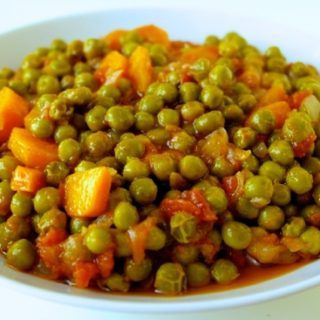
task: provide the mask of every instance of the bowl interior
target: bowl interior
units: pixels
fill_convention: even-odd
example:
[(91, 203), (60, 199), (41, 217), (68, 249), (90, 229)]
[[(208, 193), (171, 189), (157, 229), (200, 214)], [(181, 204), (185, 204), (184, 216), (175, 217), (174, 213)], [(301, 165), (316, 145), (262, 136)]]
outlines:
[[(249, 16), (233, 16), (212, 8), (200, 8), (184, 5), (184, 8), (142, 8), (116, 9), (82, 15), (61, 18), (44, 22), (18, 29), (0, 36), (0, 45), (1, 49), (0, 66), (17, 67), (27, 53), (40, 46), (48, 45), (52, 39), (60, 37), (69, 40), (78, 38), (83, 39), (90, 37), (101, 36), (114, 29), (121, 28), (130, 28), (145, 24), (153, 23), (165, 28), (170, 34), (173, 39), (181, 39), (195, 41), (201, 41), (209, 34), (222, 35), (229, 31), (235, 30), (244, 36), (253, 44), (264, 50), (271, 45), (279, 45), (290, 61), (299, 60), (319, 65), (320, 42), (316, 39), (316, 34), (306, 34), (269, 21), (257, 21)], [(258, 284), (230, 291), (172, 298), (125, 295), (121, 296), (86, 290), (75, 289), (62, 284), (41, 279), (15, 271), (5, 266), (2, 258), (0, 258), (0, 283), (20, 291), (47, 299), (69, 304), (115, 311), (142, 312), (183, 312), (224, 308), (252, 303), (274, 298), (301, 290), (320, 283), (320, 261), (314, 262), (289, 274)]]

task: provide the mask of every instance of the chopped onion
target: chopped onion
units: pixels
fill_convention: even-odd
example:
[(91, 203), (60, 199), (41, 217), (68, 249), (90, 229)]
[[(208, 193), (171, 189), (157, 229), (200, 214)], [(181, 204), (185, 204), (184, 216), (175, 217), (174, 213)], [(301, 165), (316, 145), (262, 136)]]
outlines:
[(318, 99), (313, 95), (310, 95), (303, 100), (300, 107), (300, 111), (304, 112), (309, 115), (312, 121), (319, 121), (320, 119), (320, 103)]

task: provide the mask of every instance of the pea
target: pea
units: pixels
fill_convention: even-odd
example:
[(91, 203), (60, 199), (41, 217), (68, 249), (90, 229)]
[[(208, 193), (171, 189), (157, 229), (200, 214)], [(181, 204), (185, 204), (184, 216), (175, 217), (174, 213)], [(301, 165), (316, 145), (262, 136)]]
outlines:
[(93, 92), (97, 87), (98, 85), (96, 80), (95, 79), (93, 74), (89, 72), (85, 72), (75, 76), (74, 83), (74, 87), (86, 87), (92, 90)]
[(8, 155), (4, 155), (4, 156), (0, 158), (0, 179), (3, 180), (10, 180), (13, 172), (17, 166), (18, 164), (18, 160), (12, 156)]
[(144, 132), (150, 130), (154, 127), (155, 121), (155, 120), (152, 114), (142, 111), (135, 113), (135, 125), (136, 129)]
[(77, 105), (81, 106), (89, 104), (93, 97), (92, 91), (89, 88), (85, 87), (79, 87), (77, 88), (67, 89), (60, 94), (59, 96), (63, 99), (64, 99), (67, 104), (68, 105), (72, 106)]
[(205, 286), (209, 284), (210, 282), (210, 273), (209, 269), (205, 264), (200, 262), (195, 262), (197, 263), (192, 263), (187, 266), (186, 273), (188, 286), (195, 288), (197, 288)]
[(43, 214), (47, 211), (60, 205), (60, 195), (58, 189), (51, 187), (45, 187), (37, 191), (33, 200), (34, 208), (36, 212), (42, 215)]
[(190, 70), (192, 75), (198, 82), (206, 78), (212, 66), (211, 61), (208, 59), (204, 58), (200, 58), (194, 62), (190, 67)]
[(49, 120), (42, 118), (38, 117), (35, 117), (31, 122), (30, 129), (33, 134), (34, 135), (39, 138), (46, 138), (50, 137), (53, 133), (54, 129), (54, 127), (53, 123)]
[(114, 223), (118, 230), (126, 230), (130, 228), (132, 226), (138, 223), (139, 219), (138, 211), (137, 211), (136, 207), (131, 204), (129, 202), (121, 201), (116, 207), (114, 211)]
[(173, 252), (173, 260), (178, 262), (182, 264), (183, 265), (187, 265), (189, 264), (197, 261), (199, 256), (199, 249), (198, 247), (194, 245), (189, 244), (187, 245), (178, 245), (174, 247)]
[(233, 138), (234, 144), (238, 147), (242, 149), (246, 149), (254, 145), (256, 138), (257, 135), (255, 131), (249, 127), (242, 127), (235, 131), (234, 135), (233, 133)]
[(25, 271), (30, 270), (33, 266), (35, 262), (36, 256), (36, 251), (34, 247), (31, 242), (25, 239), (20, 239), (12, 244), (9, 248), (8, 252), (7, 253), (7, 260), (8, 264), (9, 264), (20, 270)]
[(35, 86), (37, 82), (37, 81), (41, 75), (41, 71), (36, 69), (30, 68), (26, 69), (24, 69), (22, 75), (22, 82), (26, 85), (31, 89), (32, 87), (32, 90)]
[(69, 58), (74, 59), (79, 59), (83, 57), (83, 42), (80, 40), (73, 40), (67, 44), (66, 53)]
[(169, 142), (168, 144), (170, 148), (176, 150), (180, 151), (184, 153), (189, 153), (192, 149), (196, 142), (196, 139), (184, 131), (179, 131), (181, 132), (176, 133)]
[(73, 87), (74, 85), (74, 77), (71, 75), (66, 75), (62, 77), (61, 82), (61, 86), (62, 90), (69, 89)]
[(166, 130), (163, 128), (157, 128), (155, 129), (149, 130), (147, 133), (147, 137), (154, 143), (158, 145), (163, 145), (169, 140), (170, 136), (170, 135), (167, 130)]
[(205, 45), (210, 46), (214, 46), (214, 47), (218, 45), (219, 43), (219, 38), (217, 36), (213, 35), (210, 35), (206, 37), (204, 43)]
[(284, 180), (286, 172), (284, 168), (282, 166), (275, 162), (271, 161), (266, 161), (260, 166), (259, 171), (259, 175), (262, 176), (268, 177), (270, 180), (280, 182)]
[(197, 180), (201, 178), (207, 174), (208, 170), (205, 164), (199, 157), (191, 155), (187, 155), (180, 160), (179, 165), (179, 170), (182, 175), (186, 178), (190, 180)]
[(272, 160), (284, 166), (289, 165), (293, 162), (294, 158), (294, 155), (293, 150), (291, 146), (287, 141), (283, 140), (275, 140), (269, 147), (268, 151), (270, 156)]
[(176, 169), (176, 163), (173, 159), (169, 154), (164, 153), (162, 154), (156, 154), (151, 156), (150, 161), (150, 165), (152, 173), (160, 180), (168, 180), (171, 172), (174, 172)]
[(46, 182), (50, 185), (57, 186), (62, 181), (63, 181), (68, 174), (69, 173), (69, 169), (67, 165), (63, 162), (57, 161), (53, 161), (48, 164), (45, 168), (44, 172), (46, 177)]
[(211, 111), (200, 116), (194, 120), (193, 124), (195, 131), (197, 134), (206, 135), (210, 133), (219, 128), (224, 126), (225, 120), (221, 112), (219, 111)]
[(108, 125), (113, 129), (117, 131), (122, 132), (126, 131), (134, 124), (134, 120), (135, 120), (133, 115), (129, 109), (123, 106), (114, 106), (109, 109), (108, 110), (106, 114), (105, 119)]
[(92, 59), (103, 55), (104, 51), (104, 49), (102, 41), (98, 39), (89, 39), (83, 42), (83, 50), (84, 54), (87, 59)]
[(106, 251), (110, 246), (112, 241), (110, 233), (106, 228), (98, 225), (93, 225), (88, 228), (84, 238), (84, 243), (86, 246), (90, 251), (91, 252), (95, 254), (100, 254)]
[(0, 89), (1, 89), (8, 86), (8, 80), (0, 78)]
[(249, 199), (254, 206), (259, 207), (257, 208), (262, 207), (266, 205), (270, 202), (273, 192), (273, 187), (272, 182), (268, 177), (260, 176), (254, 176), (249, 178), (246, 182), (244, 186), (244, 196)]
[(296, 193), (300, 195), (305, 193), (311, 190), (313, 185), (313, 179), (311, 174), (310, 174), (304, 169), (300, 167), (292, 167), (287, 173), (286, 178), (286, 182), (289, 188)]
[(121, 275), (117, 273), (113, 273), (113, 274), (103, 281), (111, 291), (120, 292), (128, 292), (130, 287), (130, 283)]
[(182, 105), (181, 110), (181, 115), (184, 120), (189, 122), (193, 122), (193, 121), (204, 113), (204, 108), (203, 104), (197, 101), (189, 101)]
[(88, 219), (82, 218), (71, 218), (70, 223), (70, 230), (72, 234), (79, 233), (81, 233), (82, 229), (89, 226), (90, 222)]
[(148, 177), (150, 173), (149, 167), (142, 161), (136, 158), (132, 158), (128, 160), (123, 169), (123, 177), (127, 180), (132, 181), (136, 178), (141, 177)]
[(168, 125), (170, 125), (179, 126), (180, 120), (179, 112), (175, 110), (167, 108), (164, 108), (158, 113), (157, 118), (159, 125), (163, 126), (164, 127)]
[(16, 192), (13, 196), (11, 200), (10, 209), (13, 215), (19, 216), (21, 217), (25, 217), (31, 214), (32, 208), (33, 210), (33, 205), (32, 200), (30, 196), (26, 194), (21, 192)]
[(241, 250), (246, 248), (248, 247), (250, 243), (252, 238), (252, 234), (250, 228), (246, 225), (240, 222), (234, 221), (228, 221), (222, 225), (222, 237), (224, 242), (230, 247), (237, 250)]
[(274, 116), (271, 112), (271, 111), (264, 109), (260, 109), (254, 113), (250, 121), (250, 127), (255, 130), (259, 133), (264, 134), (269, 134), (275, 127), (275, 120)]
[(311, 254), (312, 255), (318, 255), (320, 251), (320, 232), (316, 227), (310, 226), (300, 235), (300, 239), (305, 243), (305, 247), (302, 250), (302, 252)]
[(155, 226), (151, 228), (148, 234), (146, 241), (146, 249), (154, 251), (158, 251), (164, 248), (166, 244), (167, 238), (166, 234), (163, 230), (156, 226)]
[(170, 220), (170, 230), (173, 237), (180, 243), (188, 243), (192, 240), (196, 233), (197, 229), (197, 219), (192, 215), (188, 213), (183, 211), (179, 211), (172, 216)]
[(226, 176), (230, 176), (234, 174), (234, 168), (232, 164), (226, 159), (223, 157), (217, 157), (214, 162), (211, 168), (211, 173), (216, 176), (220, 178), (222, 178)]
[(257, 101), (256, 97), (252, 94), (248, 93), (242, 93), (244, 94), (240, 94), (237, 101), (238, 106), (245, 112), (248, 112), (253, 109), (254, 106), (256, 105)]
[(176, 87), (172, 84), (170, 83), (159, 83), (155, 91), (155, 93), (158, 97), (162, 98), (164, 102), (169, 104), (172, 103), (177, 100), (178, 95), (178, 91)]
[(124, 268), (126, 276), (132, 281), (137, 282), (145, 280), (150, 274), (152, 270), (152, 263), (151, 259), (147, 258), (144, 259), (144, 260), (139, 263), (137, 263), (132, 259), (127, 259)]
[(251, 171), (253, 173), (257, 173), (259, 169), (259, 162), (257, 158), (252, 154), (250, 154), (242, 163), (242, 168)]
[(289, 187), (286, 185), (278, 183), (274, 184), (274, 190), (271, 201), (272, 201), (273, 204), (280, 206), (284, 206), (290, 203), (291, 199), (291, 193)]
[(51, 104), (49, 108), (49, 116), (51, 120), (59, 121), (66, 120), (70, 119), (74, 112), (74, 110), (72, 107), (68, 106), (65, 100), (61, 98), (56, 98)]
[(69, 139), (76, 139), (77, 135), (77, 131), (73, 126), (69, 125), (61, 125), (57, 127), (54, 134), (54, 138), (56, 143), (60, 143), (64, 140)]
[(285, 224), (282, 228), (282, 234), (287, 237), (299, 237), (305, 229), (306, 228), (306, 224), (304, 219), (300, 217), (292, 217), (289, 222)]
[(236, 208), (237, 212), (242, 218), (249, 219), (255, 219), (258, 217), (259, 213), (259, 209), (252, 205), (249, 199), (248, 199), (244, 197), (239, 197), (239, 198), (236, 203)]
[(200, 89), (199, 85), (193, 82), (186, 82), (182, 84), (181, 85), (179, 89), (181, 99), (184, 103), (197, 100), (200, 94)]
[(286, 61), (281, 57), (274, 57), (267, 60), (267, 69), (270, 71), (276, 72), (283, 73), (286, 66)]
[(105, 132), (101, 131), (98, 131), (91, 134), (86, 138), (85, 143), (86, 149), (90, 156), (96, 159), (102, 158), (104, 155), (111, 151), (113, 144), (110, 137)]
[(130, 80), (125, 78), (120, 78), (118, 81), (117, 85), (119, 90), (122, 92), (120, 93), (124, 93), (128, 92), (132, 89), (132, 85)]
[(223, 91), (217, 87), (213, 85), (206, 85), (202, 90), (200, 94), (200, 101), (209, 108), (211, 109), (215, 109), (219, 107), (222, 104), (223, 100)]
[(209, 79), (212, 84), (224, 89), (229, 89), (233, 82), (233, 74), (232, 72), (227, 66), (223, 65), (217, 65), (210, 71), (209, 75)]
[(163, 108), (164, 104), (164, 99), (159, 96), (152, 94), (147, 94), (140, 100), (138, 105), (139, 111), (143, 111), (149, 113), (153, 115), (155, 115)]
[(120, 141), (116, 146), (114, 150), (115, 154), (115, 158), (120, 162), (124, 164), (128, 161), (128, 158), (133, 157), (139, 158), (142, 157), (145, 151), (145, 146), (142, 142), (135, 138), (133, 139), (128, 139)]
[(214, 186), (210, 186), (210, 187), (205, 189), (204, 194), (209, 204), (217, 213), (221, 213), (225, 211), (227, 209), (228, 201), (225, 193), (223, 189), (219, 187)]
[(320, 172), (320, 160), (318, 158), (314, 157), (306, 157), (308, 158), (304, 159), (302, 164), (304, 169), (306, 169), (309, 173), (313, 175), (319, 172)]
[[(22, 238), (26, 238), (30, 235), (31, 229), (30, 222), (28, 218), (21, 217), (16, 215), (11, 215), (6, 221), (4, 230), (5, 232), (5, 236), (4, 234), (6, 245), (10, 244), (14, 241), (18, 240)], [(5, 250), (8, 248), (4, 248)]]
[(49, 75), (41, 75), (37, 82), (37, 92), (39, 95), (48, 94), (52, 94), (59, 93), (60, 91), (60, 84), (57, 78), (53, 76)]
[(218, 259), (214, 264), (211, 269), (211, 274), (213, 279), (220, 284), (227, 284), (234, 280), (239, 276), (239, 272), (235, 264), (229, 260), (223, 259)]
[(87, 63), (79, 61), (80, 62), (77, 62), (74, 66), (74, 74), (75, 76), (80, 74), (82, 73), (89, 72), (91, 71), (91, 67)]
[[(42, 67), (43, 65), (43, 59), (39, 56), (35, 54), (29, 54), (24, 58), (22, 66), (22, 69), (31, 68), (35, 68), (37, 69)], [(11, 74), (10, 78), (12, 76), (12, 72)]]
[(26, 95), (28, 89), (26, 84), (21, 80), (16, 79), (12, 79), (8, 82), (8, 86), (18, 94), (21, 95)]
[(132, 255), (131, 242), (129, 235), (127, 232), (122, 232), (118, 231), (120, 232), (115, 233), (114, 237), (116, 252), (115, 250), (115, 255), (118, 257), (128, 257)]
[(121, 170), (120, 169), (120, 165), (118, 161), (117, 161), (115, 157), (111, 156), (107, 156), (99, 160), (96, 164), (99, 166), (103, 166), (115, 169), (117, 171)]
[(52, 76), (60, 77), (69, 74), (71, 71), (71, 66), (68, 60), (66, 59), (55, 59), (50, 61), (46, 68), (49, 74), (54, 75)]
[(157, 186), (153, 181), (152, 179), (148, 178), (136, 178), (130, 185), (129, 189), (132, 196), (135, 200), (136, 201), (141, 204), (147, 204), (151, 203), (156, 199), (158, 190)]
[(66, 50), (67, 46), (67, 45), (64, 40), (60, 39), (54, 39), (51, 43), (50, 48), (55, 51), (62, 51), (62, 52)]
[(267, 230), (273, 231), (277, 230), (281, 228), (285, 220), (285, 216), (283, 212), (279, 207), (275, 206), (268, 206), (263, 209), (262, 210), (259, 215), (258, 222), (259, 226), (260, 226)]
[(182, 292), (185, 288), (186, 282), (186, 276), (184, 271), (181, 265), (177, 263), (163, 263), (159, 268), (156, 273), (155, 281), (154, 284), (156, 291), (162, 293), (173, 294)]
[(86, 261), (92, 261), (92, 255), (90, 251), (84, 243), (82, 234), (77, 233), (70, 236), (63, 242), (62, 246), (63, 250), (61, 256), (62, 262), (69, 266), (70, 268), (75, 263), (79, 261), (85, 262)]
[(14, 193), (11, 189), (10, 184), (8, 180), (4, 180), (0, 182), (0, 216), (5, 216), (7, 215), (10, 208), (11, 199), (12, 199)]
[(112, 210), (122, 201), (132, 202), (131, 196), (129, 191), (126, 189), (118, 187), (110, 193), (109, 202), (109, 208)]
[(60, 160), (70, 165), (74, 165), (79, 160), (81, 152), (81, 148), (79, 142), (73, 139), (69, 138), (68, 138), (59, 143), (58, 150), (58, 155)]
[(0, 69), (0, 78), (6, 79), (10, 79), (14, 74), (14, 71), (9, 68), (5, 67), (5, 68)]
[(52, 208), (44, 213), (41, 217), (38, 224), (39, 229), (41, 232), (45, 232), (49, 231), (50, 228), (60, 229), (64, 229), (66, 228), (67, 220), (66, 214), (56, 208)]

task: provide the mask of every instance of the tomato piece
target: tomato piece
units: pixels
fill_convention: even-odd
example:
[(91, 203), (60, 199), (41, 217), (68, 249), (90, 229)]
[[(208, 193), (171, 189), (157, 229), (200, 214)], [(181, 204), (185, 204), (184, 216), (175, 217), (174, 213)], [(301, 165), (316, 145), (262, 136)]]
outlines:
[(316, 135), (314, 134), (310, 134), (306, 139), (298, 143), (294, 142), (293, 143), (293, 149), (295, 157), (301, 158), (306, 156), (306, 154), (310, 152), (316, 139)]
[(91, 280), (99, 274), (99, 270), (98, 268), (94, 263), (90, 262), (77, 262), (74, 268), (73, 275), (75, 283), (78, 288), (86, 288), (88, 287)]

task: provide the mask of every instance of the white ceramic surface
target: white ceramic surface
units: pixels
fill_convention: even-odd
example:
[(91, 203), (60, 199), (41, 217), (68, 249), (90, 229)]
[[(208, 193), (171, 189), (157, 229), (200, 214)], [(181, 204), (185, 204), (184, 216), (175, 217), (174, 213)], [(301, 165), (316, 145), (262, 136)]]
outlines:
[[(155, 23), (167, 29), (173, 38), (200, 41), (209, 33), (221, 35), (231, 30), (236, 30), (241, 33), (251, 42), (263, 49), (272, 44), (279, 45), (290, 60), (298, 59), (317, 64), (320, 52), (320, 45), (315, 34), (307, 34), (270, 22), (232, 15), (220, 14), (218, 9), (197, 8), (189, 5), (184, 9), (173, 6), (169, 9), (162, 7), (150, 9), (144, 8), (113, 10), (61, 18), (19, 29), (0, 35), (0, 65), (17, 66), (25, 54), (39, 46), (48, 44), (52, 38), (61, 37), (68, 39), (85, 38), (92, 36), (100, 36), (115, 28), (128, 28), (147, 23)], [(18, 291), (56, 302), (85, 307), (112, 311), (141, 312), (185, 312), (222, 309), (273, 299), (286, 295), (320, 284), (320, 260), (296, 271), (272, 280), (244, 288), (217, 293), (171, 298), (158, 297), (120, 296), (72, 288), (65, 285), (44, 280), (28, 275), (16, 272), (4, 266), (0, 258), (0, 285), (10, 287)]]

